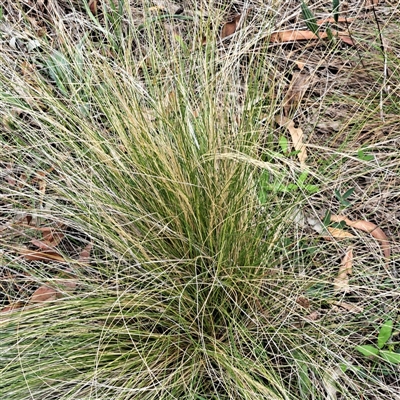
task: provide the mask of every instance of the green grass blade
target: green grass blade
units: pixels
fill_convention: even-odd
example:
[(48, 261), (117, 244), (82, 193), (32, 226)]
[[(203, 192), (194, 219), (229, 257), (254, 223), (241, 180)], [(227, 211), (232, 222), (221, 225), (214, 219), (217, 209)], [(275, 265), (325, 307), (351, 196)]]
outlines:
[(317, 23), (316, 19), (314, 15), (310, 9), (304, 1), (305, 0), (302, 0), (301, 4), (301, 8), (302, 14), (306, 24), (307, 28), (312, 32), (319, 38), (320, 38), (319, 33), (319, 27)]
[(340, 1), (338, 0), (333, 0), (332, 5), (332, 11), (334, 18), (335, 22), (338, 23), (339, 17), (339, 11)]

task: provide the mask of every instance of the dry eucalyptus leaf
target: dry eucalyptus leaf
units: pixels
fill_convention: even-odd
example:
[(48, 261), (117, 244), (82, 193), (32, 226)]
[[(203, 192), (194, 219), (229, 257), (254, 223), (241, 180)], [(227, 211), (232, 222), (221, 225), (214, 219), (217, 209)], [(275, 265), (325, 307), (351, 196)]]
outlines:
[(98, 0), (89, 0), (88, 5), (90, 10), (93, 15), (96, 15), (97, 13), (98, 4)]
[(330, 301), (331, 304), (336, 307), (344, 309), (347, 311), (356, 313), (360, 313), (364, 311), (363, 307), (358, 306), (354, 304), (347, 303), (338, 301)]
[(371, 7), (375, 6), (379, 4), (379, 0), (365, 0), (365, 8), (368, 9), (373, 8)]
[(346, 293), (350, 292), (349, 280), (348, 276), (352, 274), (353, 253), (352, 248), (349, 248), (346, 253), (341, 263), (337, 277), (334, 280), (334, 292), (342, 292)]
[(310, 306), (310, 302), (307, 298), (303, 296), (299, 296), (296, 300), (296, 303), (303, 307), (304, 308), (309, 308)]
[(303, 228), (306, 226), (305, 216), (303, 210), (298, 207), (294, 207), (289, 216), (288, 217), (291, 222), (296, 225)]
[(55, 228), (49, 227), (45, 227), (43, 228), (37, 228), (37, 230), (42, 232), (43, 236), (43, 240), (33, 239), (32, 238), (31, 243), (38, 247), (42, 250), (50, 250), (59, 244), (64, 237), (64, 235), (62, 232), (58, 232)]
[[(271, 42), (275, 42), (284, 43), (294, 41), (301, 41), (305, 40), (318, 39), (318, 38), (313, 32), (306, 30), (300, 30), (294, 29), (296, 30), (287, 30), (276, 32), (272, 34), (271, 33), (270, 40)], [(322, 32), (318, 34), (320, 35), (321, 38), (323, 33), (324, 32)]]
[(355, 46), (355, 44), (353, 40), (350, 36), (345, 35), (341, 35), (340, 37), (339, 35), (340, 40), (350, 46)]
[(49, 245), (49, 246), (54, 247), (58, 245), (65, 236), (63, 233), (58, 231), (53, 228), (48, 228), (47, 230), (43, 230), (43, 241)]
[(48, 301), (53, 301), (57, 299), (58, 291), (55, 289), (46, 285), (42, 285), (44, 286), (39, 287), (32, 295), (30, 300), (29, 303), (40, 303)]
[(310, 75), (300, 71), (295, 71), (293, 74), (292, 79), (284, 99), (283, 104), (284, 112), (286, 116), (289, 116), (291, 110), (296, 110), (310, 84)]
[(233, 34), (236, 30), (240, 20), (241, 16), (242, 15), (236, 15), (233, 20), (227, 23), (225, 23), (222, 29), (221, 34), (221, 39), (223, 39)]
[[(73, 292), (76, 288), (78, 284), (78, 279), (74, 277), (71, 275), (69, 279), (57, 279), (57, 282), (61, 290), (68, 293)], [(59, 293), (58, 297), (61, 297), (61, 293)]]
[(300, 70), (303, 70), (305, 68), (306, 64), (306, 62), (298, 60), (296, 60), (294, 61), (297, 66)]
[[(320, 25), (321, 25), (325, 23), (336, 23), (335, 19), (333, 18), (329, 18), (325, 19), (317, 20), (317, 24)], [(339, 17), (338, 20), (338, 22), (343, 22), (347, 23), (356, 20), (356, 18)]]
[(353, 221), (346, 217), (342, 216), (335, 215), (331, 215), (331, 222), (339, 222), (343, 221), (349, 226), (371, 234), (374, 238), (378, 240), (382, 249), (386, 261), (385, 263), (385, 267), (388, 268), (388, 264), (390, 259), (390, 243), (388, 238), (381, 228), (380, 228), (375, 224), (371, 222), (364, 220), (359, 220)]
[(22, 188), (26, 186), (27, 184), (28, 177), (27, 176), (25, 173), (21, 173), (19, 177), (19, 180), (17, 186), (18, 188)]
[(65, 259), (60, 254), (55, 251), (39, 251), (31, 250), (25, 247), (20, 247), (16, 249), (16, 250), (22, 255), (24, 259), (31, 261), (52, 261), (65, 262)]
[[(273, 33), (270, 37), (270, 42), (277, 43), (284, 43), (296, 41), (316, 40), (328, 38), (328, 34), (325, 32), (319, 32), (319, 39), (312, 31), (306, 30), (301, 30), (295, 29), (293, 30), (286, 30)], [(331, 30), (332, 35), (337, 36), (341, 39), (343, 37), (347, 38), (349, 33)]]
[(0, 325), (3, 323), (7, 324), (11, 321), (12, 315), (13, 313), (20, 312), (22, 311), (25, 304), (22, 302), (16, 302), (11, 304), (0, 309)]
[(81, 263), (86, 264), (90, 262), (90, 253), (93, 247), (93, 243), (89, 243), (81, 252), (79, 256), (78, 262)]
[(306, 147), (303, 143), (303, 138), (304, 134), (301, 128), (295, 128), (294, 121), (286, 117), (282, 116), (276, 116), (275, 119), (278, 124), (282, 127), (286, 127), (291, 135), (293, 144), (296, 151), (299, 151), (298, 156), (302, 169), (304, 169), (305, 165), (305, 161), (307, 157)]
[(314, 311), (305, 317), (307, 320), (314, 321), (318, 320), (320, 317), (319, 313), (318, 311)]
[(38, 247), (42, 250), (50, 250), (52, 246), (51, 245), (49, 242), (36, 239), (32, 239), (31, 242), (33, 244)]
[(155, 4), (155, 8), (166, 12), (172, 15), (180, 14), (184, 11), (181, 5), (173, 4), (174, 3), (169, 1), (163, 0), (153, 0), (151, 1)]
[(317, 123), (316, 128), (320, 130), (328, 132), (333, 131), (337, 132), (339, 131), (342, 124), (340, 121), (322, 121)]
[(336, 383), (340, 377), (340, 375), (344, 375), (343, 374), (340, 368), (340, 367), (338, 367), (334, 369), (333, 368), (329, 368), (325, 373), (322, 379), (322, 382), (325, 389), (326, 395), (325, 399), (328, 400), (337, 400), (337, 395), (338, 391)]
[(13, 49), (17, 49), (17, 37), (13, 36), (10, 40), (9, 42), (9, 46)]
[(350, 233), (339, 228), (328, 227), (327, 229), (331, 235), (335, 238), (343, 239), (346, 238), (355, 238), (355, 236)]
[(35, 50), (35, 49), (40, 47), (41, 45), (40, 41), (36, 40), (29, 40), (26, 45), (27, 46), (27, 50), (28, 52), (31, 51)]
[(16, 302), (14, 303), (13, 303), (0, 309), (0, 313), (11, 313), (22, 308), (24, 305), (24, 303), (20, 302)]

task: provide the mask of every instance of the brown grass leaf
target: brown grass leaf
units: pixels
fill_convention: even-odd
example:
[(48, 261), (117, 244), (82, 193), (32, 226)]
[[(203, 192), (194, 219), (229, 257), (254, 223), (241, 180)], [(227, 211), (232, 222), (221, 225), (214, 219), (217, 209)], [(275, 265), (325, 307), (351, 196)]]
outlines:
[(293, 144), (296, 151), (299, 151), (298, 156), (302, 170), (305, 166), (305, 162), (307, 155), (306, 149), (303, 143), (303, 132), (301, 128), (295, 128), (293, 120), (283, 116), (276, 116), (275, 121), (281, 126), (285, 126), (289, 131), (291, 135)]
[(346, 293), (350, 292), (349, 280), (348, 276), (352, 274), (353, 253), (352, 248), (349, 248), (346, 253), (341, 263), (337, 277), (334, 280), (334, 292), (342, 292)]

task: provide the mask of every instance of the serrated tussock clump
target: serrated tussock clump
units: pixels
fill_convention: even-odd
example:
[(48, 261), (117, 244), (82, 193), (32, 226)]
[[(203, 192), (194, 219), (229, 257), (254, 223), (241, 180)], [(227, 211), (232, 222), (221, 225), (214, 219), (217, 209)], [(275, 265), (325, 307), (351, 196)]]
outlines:
[[(393, 239), (389, 271), (372, 235), (357, 235), (350, 295), (334, 292), (334, 280), (350, 242), (328, 240), (308, 226), (306, 217), (312, 215), (323, 223), (324, 212), (340, 213), (348, 209), (352, 220), (371, 219), (374, 195), (387, 176), (395, 184), (399, 170), (399, 154), (390, 150), (395, 102), (388, 94), (385, 104), (368, 91), (342, 101), (347, 113), (355, 109), (345, 140), (341, 127), (324, 144), (310, 132), (337, 98), (336, 88), (322, 89), (316, 70), (311, 91), (289, 97), (287, 93), (294, 70), (274, 46), (268, 46), (268, 33), (281, 24), (283, 3), (267, 9), (215, 3), (186, 5), (181, 11), (166, 5), (71, 1), (31, 9), (5, 2), (0, 30), (4, 50), (0, 56), (0, 136), (1, 140), (0, 255), (0, 398), (11, 399), (324, 399), (395, 398), (398, 385), (395, 364), (381, 359), (364, 357), (355, 347), (374, 342), (381, 322), (390, 319), (398, 329), (395, 312), (400, 302), (393, 267), (397, 252)], [(279, 119), (286, 99), (292, 98), (289, 118), (304, 127), (308, 158), (299, 163), (296, 147)], [(382, 107), (388, 136), (361, 148), (362, 139), (355, 126), (371, 125)], [(235, 20), (233, 36), (221, 38), (221, 26)], [(334, 193), (352, 193), (344, 205), (336, 202)], [(313, 51), (332, 57), (336, 50), (323, 46)], [(391, 224), (384, 229), (391, 238), (397, 233)], [(22, 27), (10, 26), (19, 14)], [(397, 351), (395, 336), (386, 343)], [(393, 202), (398, 193), (390, 192), (386, 202)], [(47, 18), (37, 23), (40, 11)], [(373, 152), (375, 161), (364, 158)], [(292, 12), (302, 13), (295, 4)]]

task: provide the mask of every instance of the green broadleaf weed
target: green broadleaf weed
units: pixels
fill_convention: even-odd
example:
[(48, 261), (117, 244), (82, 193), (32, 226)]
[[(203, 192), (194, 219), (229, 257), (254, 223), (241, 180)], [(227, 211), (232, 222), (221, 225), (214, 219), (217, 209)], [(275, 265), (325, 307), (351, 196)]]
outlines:
[(379, 353), (379, 349), (372, 345), (361, 345), (356, 347), (356, 350), (363, 354), (363, 355), (368, 357), (373, 356), (377, 356)]
[(392, 334), (393, 324), (393, 320), (387, 320), (382, 326), (379, 331), (377, 342), (378, 349), (382, 349), (386, 343), (387, 343), (390, 338)]
[(396, 353), (392, 351), (386, 350), (381, 350), (379, 353), (382, 358), (386, 361), (392, 364), (400, 364), (400, 353)]

